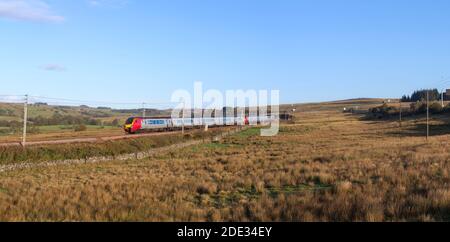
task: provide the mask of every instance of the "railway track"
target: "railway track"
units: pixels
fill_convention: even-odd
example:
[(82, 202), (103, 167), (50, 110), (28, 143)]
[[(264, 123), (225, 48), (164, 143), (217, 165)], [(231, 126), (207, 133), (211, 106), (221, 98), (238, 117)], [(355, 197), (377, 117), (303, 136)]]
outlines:
[[(148, 133), (129, 135), (110, 136), (104, 137), (84, 138), (62, 139), (58, 140), (36, 141), (32, 141), (26, 142), (26, 146), (43, 145), (63, 144), (80, 143), (94, 143), (110, 141), (129, 139), (132, 139), (142, 137), (157, 136), (161, 136), (171, 134), (181, 133), (181, 131), (171, 131), (169, 132)], [(22, 146), (22, 142), (8, 142), (6, 143), (0, 143), (0, 147)]]

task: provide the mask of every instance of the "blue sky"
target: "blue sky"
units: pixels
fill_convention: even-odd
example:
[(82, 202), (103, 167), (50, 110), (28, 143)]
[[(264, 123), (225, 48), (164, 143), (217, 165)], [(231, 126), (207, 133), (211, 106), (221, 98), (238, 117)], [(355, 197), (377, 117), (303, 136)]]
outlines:
[(117, 102), (168, 101), (173, 91), (180, 88), (192, 90), (194, 81), (203, 81), (205, 89), (279, 89), (282, 103), (306, 102), (364, 97), (398, 97), (415, 89), (438, 86), (442, 77), (450, 77), (450, 0), (423, 1), (405, 0), (340, 0), (277, 1), (259, 0), (34, 0), (0, 0), (0, 94), (29, 94), (73, 99), (113, 101)]

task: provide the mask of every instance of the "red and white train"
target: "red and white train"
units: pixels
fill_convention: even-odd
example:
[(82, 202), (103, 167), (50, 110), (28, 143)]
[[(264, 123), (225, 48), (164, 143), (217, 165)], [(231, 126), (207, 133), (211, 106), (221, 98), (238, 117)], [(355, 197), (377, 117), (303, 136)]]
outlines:
[(131, 117), (126, 120), (124, 127), (125, 132), (131, 134), (148, 131), (164, 131), (181, 129), (183, 127), (188, 128), (210, 126), (208, 127), (227, 126), (232, 126), (256, 124), (266, 124), (270, 122), (273, 118), (269, 117), (262, 117), (260, 116), (250, 117), (244, 116), (246, 117), (228, 117), (206, 118), (183, 118), (173, 119), (169, 117)]

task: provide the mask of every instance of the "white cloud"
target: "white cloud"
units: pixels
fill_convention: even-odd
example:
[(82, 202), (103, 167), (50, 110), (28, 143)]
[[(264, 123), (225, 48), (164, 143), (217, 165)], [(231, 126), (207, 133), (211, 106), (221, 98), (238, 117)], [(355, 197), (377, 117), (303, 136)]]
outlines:
[(57, 64), (49, 64), (45, 65), (40, 67), (40, 68), (47, 71), (51, 71), (62, 72), (67, 70), (68, 69), (64, 66)]
[(48, 4), (41, 0), (0, 0), (0, 17), (10, 19), (30, 21), (49, 22), (60, 22), (64, 21), (64, 17), (56, 14), (52, 12)]
[(127, 4), (128, 4), (129, 0), (87, 0), (88, 4), (92, 6), (100, 6), (117, 7), (121, 7)]

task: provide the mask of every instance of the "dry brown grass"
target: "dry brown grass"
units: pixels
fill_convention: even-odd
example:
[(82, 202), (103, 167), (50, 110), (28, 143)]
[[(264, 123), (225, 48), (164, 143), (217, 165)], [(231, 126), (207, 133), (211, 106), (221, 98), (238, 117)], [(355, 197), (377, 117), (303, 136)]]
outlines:
[[(362, 121), (356, 116), (328, 111), (300, 115), (295, 123), (283, 125), (279, 136), (269, 138), (258, 136), (256, 130), (248, 130), (228, 138), (219, 143), (202, 145), (176, 150), (143, 160), (135, 161), (117, 161), (108, 163), (60, 166), (13, 171), (0, 174), (0, 220), (13, 221), (62, 221), (73, 220), (80, 221), (196, 221), (435, 221), (450, 220), (450, 134), (432, 136), (428, 142), (421, 136), (399, 131), (398, 123), (382, 121)], [(402, 128), (406, 130), (416, 126), (416, 122), (406, 121)]]

